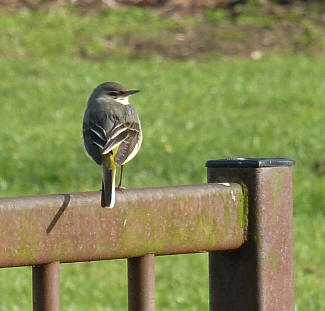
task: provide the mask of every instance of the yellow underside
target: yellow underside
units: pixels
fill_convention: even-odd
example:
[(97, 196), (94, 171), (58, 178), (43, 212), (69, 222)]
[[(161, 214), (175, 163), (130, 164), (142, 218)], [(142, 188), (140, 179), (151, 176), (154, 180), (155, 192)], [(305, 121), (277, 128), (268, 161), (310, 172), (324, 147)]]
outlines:
[(114, 160), (116, 153), (118, 152), (119, 146), (115, 147), (112, 151), (114, 152), (112, 154), (108, 154), (104, 155), (104, 162), (107, 168), (112, 170), (116, 168), (117, 164)]

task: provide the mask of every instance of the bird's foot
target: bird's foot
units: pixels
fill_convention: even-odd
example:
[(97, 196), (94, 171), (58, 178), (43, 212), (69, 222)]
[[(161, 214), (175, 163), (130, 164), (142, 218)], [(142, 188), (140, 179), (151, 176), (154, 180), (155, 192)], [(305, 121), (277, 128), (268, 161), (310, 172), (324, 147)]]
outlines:
[(120, 186), (116, 187), (116, 191), (122, 191), (126, 190), (126, 188), (119, 185)]

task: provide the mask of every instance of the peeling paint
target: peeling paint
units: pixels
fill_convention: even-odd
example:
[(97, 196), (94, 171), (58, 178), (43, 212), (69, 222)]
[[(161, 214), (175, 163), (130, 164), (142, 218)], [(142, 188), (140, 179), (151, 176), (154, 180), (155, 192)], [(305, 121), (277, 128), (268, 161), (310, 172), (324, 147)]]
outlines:
[(231, 196), (233, 201), (236, 202), (236, 198), (232, 190), (231, 192)]

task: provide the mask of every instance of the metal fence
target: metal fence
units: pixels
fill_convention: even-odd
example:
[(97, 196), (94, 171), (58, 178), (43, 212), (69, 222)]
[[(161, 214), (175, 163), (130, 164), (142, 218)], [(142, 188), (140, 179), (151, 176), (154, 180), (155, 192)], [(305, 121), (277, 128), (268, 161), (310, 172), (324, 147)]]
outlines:
[(33, 311), (58, 311), (60, 307), (60, 280), (59, 273), (60, 263), (123, 258), (128, 258), (128, 310), (154, 311), (155, 307), (155, 281), (154, 270), (155, 256), (208, 251), (209, 258), (210, 310), (230, 311), (294, 311), (293, 256), (292, 211), (292, 184), (291, 167), (294, 161), (286, 159), (236, 159), (208, 161), (208, 185), (198, 185), (127, 190), (118, 193), (116, 206), (112, 209), (100, 209), (100, 192), (64, 194), (0, 199), (0, 226), (1, 240), (0, 267), (7, 267), (32, 265), (33, 285)]

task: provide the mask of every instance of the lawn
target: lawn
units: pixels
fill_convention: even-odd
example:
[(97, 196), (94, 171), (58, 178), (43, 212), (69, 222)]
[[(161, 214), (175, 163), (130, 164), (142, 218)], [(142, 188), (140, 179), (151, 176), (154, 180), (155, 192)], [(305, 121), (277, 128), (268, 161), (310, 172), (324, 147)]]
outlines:
[[(323, 56), (303, 53), (299, 54), (273, 52), (257, 60), (242, 56), (232, 58), (212, 55), (203, 59), (174, 60), (154, 55), (129, 58), (127, 50), (120, 57), (114, 48), (112, 55), (102, 54), (100, 38), (115, 34), (120, 30), (116, 25), (121, 25), (121, 31), (139, 30), (145, 28), (141, 21), (146, 20), (145, 26), (152, 25), (152, 34), (162, 29), (177, 27), (177, 22), (158, 17), (153, 13), (116, 13), (112, 23), (108, 23), (106, 14), (78, 15), (68, 10), (46, 13), (24, 11), (15, 16), (4, 14), (0, 20), (0, 108), (0, 196), (12, 196), (98, 190), (101, 183), (101, 170), (84, 155), (81, 140), (81, 123), (88, 96), (96, 85), (104, 81), (119, 81), (129, 88), (136, 88), (143, 91), (132, 98), (142, 121), (144, 140), (140, 154), (126, 167), (125, 180), (127, 188), (140, 187), (204, 183), (206, 179), (205, 160), (229, 157), (289, 157), (297, 160), (294, 169), (295, 257), (296, 300), (297, 310), (319, 311), (325, 309), (325, 267), (325, 214), (325, 176), (314, 169), (315, 162), (325, 161), (324, 123), (325, 85), (324, 79), (325, 65)], [(127, 305), (126, 288), (126, 261), (118, 261), (61, 265), (62, 310), (125, 310)], [(208, 278), (206, 254), (163, 257), (157, 258), (157, 310), (205, 310), (208, 305)], [(0, 311), (31, 310), (31, 268), (0, 269)], [(105, 25), (92, 40), (88, 40), (101, 22)]]

